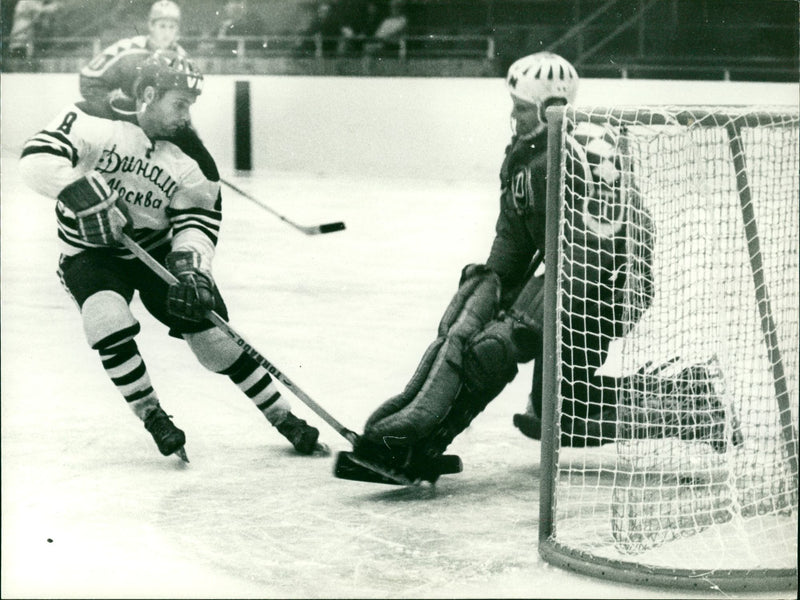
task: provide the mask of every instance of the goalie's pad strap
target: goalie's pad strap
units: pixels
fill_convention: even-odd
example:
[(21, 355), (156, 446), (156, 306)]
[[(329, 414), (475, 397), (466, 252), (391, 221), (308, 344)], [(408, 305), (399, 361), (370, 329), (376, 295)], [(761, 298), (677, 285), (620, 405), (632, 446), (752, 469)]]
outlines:
[(413, 444), (416, 440), (426, 437), (447, 414), (462, 385), (462, 358), (468, 340), (495, 316), (499, 302), (500, 282), (496, 274), (484, 268), (464, 280), (446, 310), (439, 326), (439, 337), (428, 349), (410, 382), (403, 393), (385, 402), (370, 418), (365, 426), (365, 435), (374, 440), (389, 443), (393, 440), (402, 444)]

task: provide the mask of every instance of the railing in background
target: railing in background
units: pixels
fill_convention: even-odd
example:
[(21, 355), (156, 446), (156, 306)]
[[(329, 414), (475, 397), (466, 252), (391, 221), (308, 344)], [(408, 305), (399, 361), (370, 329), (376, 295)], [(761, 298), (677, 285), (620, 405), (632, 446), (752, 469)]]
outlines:
[[(403, 60), (412, 57), (454, 57), (495, 59), (495, 41), (492, 36), (448, 35), (405, 36), (395, 40), (383, 40), (375, 38), (330, 38), (319, 36), (283, 35), (263, 36), (244, 36), (217, 38), (201, 37), (186, 37), (180, 39), (180, 43), (192, 56), (205, 57), (249, 59), (279, 56), (311, 56), (319, 58), (346, 56), (372, 55)], [(83, 57), (89, 59), (106, 47), (100, 38), (78, 37), (52, 37), (28, 42), (26, 47), (27, 57), (38, 58)]]
[[(297, 63), (292, 74), (311, 69), (307, 74), (414, 75), (414, 64), (419, 66), (419, 75), (462, 76), (503, 76), (504, 67), (498, 40), (492, 35), (446, 35), (404, 36), (392, 42), (370, 38), (328, 38), (295, 34), (221, 38), (187, 37), (179, 40), (192, 56), (212, 67), (207, 73), (262, 72), (269, 74), (288, 73), (286, 69), (279, 71), (269, 64), (249, 65), (249, 70), (245, 70), (246, 63), (258, 63), (266, 59), (288, 59)], [(652, 78), (797, 81), (797, 59), (793, 62), (776, 57), (762, 56), (705, 55), (685, 56), (658, 54), (641, 55), (618, 53), (611, 57), (595, 56), (575, 65), (584, 77), (629, 78)], [(98, 37), (53, 37), (32, 41), (27, 48), (28, 59), (5, 53), (4, 57), (4, 71), (45, 71), (58, 72), (70, 63), (79, 68), (104, 48), (107, 42)], [(448, 71), (446, 66), (433, 66), (435, 59), (453, 59), (454, 71)], [(463, 68), (466, 63), (482, 66), (480, 70)], [(326, 68), (335, 64), (341, 67), (336, 72)], [(381, 69), (367, 68), (380, 62)], [(591, 31), (592, 26), (583, 29), (584, 34)], [(372, 56), (381, 61), (369, 61)], [(353, 68), (356, 62), (362, 67)]]

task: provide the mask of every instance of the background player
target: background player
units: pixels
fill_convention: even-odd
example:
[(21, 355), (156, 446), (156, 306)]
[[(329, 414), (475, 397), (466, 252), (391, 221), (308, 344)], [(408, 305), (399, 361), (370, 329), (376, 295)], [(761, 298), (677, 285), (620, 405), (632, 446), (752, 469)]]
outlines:
[(181, 12), (178, 5), (170, 0), (159, 0), (151, 6), (148, 21), (148, 34), (122, 39), (104, 49), (101, 53), (97, 55), (81, 70), (79, 78), (80, 93), (84, 99), (94, 104), (99, 105), (109, 102), (114, 109), (123, 114), (131, 114), (135, 109), (135, 101), (132, 87), (137, 77), (137, 67), (155, 51), (166, 51), (186, 58), (186, 51), (177, 43), (180, 27)]
[[(501, 170), (501, 206), (493, 244), (486, 265), (469, 265), (462, 270), (458, 291), (440, 322), (438, 339), (430, 346), (404, 392), (386, 401), (370, 416), (354, 452), (363, 459), (387, 464), (412, 476), (445, 448), (517, 374), (517, 365), (542, 356), (541, 338), (543, 277), (537, 270), (544, 255), (547, 140), (545, 110), (551, 105), (571, 103), (575, 99), (579, 78), (571, 63), (557, 55), (543, 51), (523, 58), (511, 65), (506, 80), (513, 104), (511, 120), (513, 134)], [(638, 267), (645, 290), (646, 305), (652, 298), (648, 259), (626, 269), (625, 224), (614, 221), (614, 210), (584, 211), (584, 205), (638, 203), (636, 193), (620, 196), (620, 169), (613, 132), (600, 129), (572, 133), (573, 158), (567, 169), (575, 174), (574, 194), (566, 203), (574, 208), (573, 219), (592, 214), (583, 227), (575, 227), (572, 248), (597, 248), (596, 256), (572, 256), (572, 263), (587, 271), (577, 278), (587, 283), (582, 293), (587, 318), (573, 324), (581, 339), (573, 341), (570, 373), (562, 393), (566, 397), (561, 424), (563, 439), (599, 445), (615, 438), (614, 419), (601, 419), (601, 411), (614, 411), (614, 397), (591, 384), (594, 372), (603, 362), (611, 339), (620, 334), (604, 311), (614, 310), (613, 295), (625, 286), (626, 274)], [(515, 417), (515, 424), (533, 438), (541, 434), (536, 424), (541, 411), (541, 360), (536, 360), (529, 412)], [(653, 239), (644, 239), (645, 249), (631, 254), (648, 257)], [(653, 230), (643, 211), (634, 211), (648, 222), (642, 225), (644, 232)]]
[[(180, 148), (166, 139), (189, 122), (189, 109), (201, 92), (203, 77), (188, 59), (155, 55), (143, 64), (133, 90), (136, 114), (114, 118), (93, 114), (94, 105), (85, 102), (67, 107), (49, 125), (25, 142), (19, 167), (26, 182), (34, 190), (55, 200), (60, 247), (59, 277), (79, 307), (87, 342), (97, 351), (108, 376), (153, 437), (162, 455), (182, 452), (186, 437), (161, 407), (135, 340), (141, 326), (129, 308), (136, 290), (146, 309), (170, 329), (170, 335), (184, 338), (202, 366), (229, 377), (302, 455), (323, 449), (317, 441), (320, 432), (292, 414), (268, 372), (204, 317), (211, 308), (227, 319), (227, 311), (211, 272), (222, 214), (219, 182), (208, 177), (205, 150)], [(122, 228), (174, 274), (179, 283), (169, 286), (117, 243)]]

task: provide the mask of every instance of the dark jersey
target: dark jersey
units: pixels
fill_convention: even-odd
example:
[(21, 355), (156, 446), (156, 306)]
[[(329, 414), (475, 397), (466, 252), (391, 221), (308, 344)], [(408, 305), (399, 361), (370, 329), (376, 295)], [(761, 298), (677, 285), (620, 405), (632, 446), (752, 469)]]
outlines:
[(514, 289), (522, 285), (533, 256), (537, 251), (544, 252), (547, 154), (546, 149), (547, 131), (530, 139), (514, 138), (507, 148), (500, 174), (501, 189), (500, 210), (496, 225), (496, 235), (486, 264), (499, 275), (504, 289)]
[[(79, 80), (80, 92), (83, 98), (92, 103), (105, 103), (111, 94), (116, 95), (114, 106), (126, 111), (132, 110), (133, 86), (137, 76), (137, 68), (141, 62), (158, 49), (143, 35), (120, 40), (106, 48), (92, 59), (80, 72)], [(186, 56), (185, 49), (174, 43), (167, 51)]]
[[(563, 251), (565, 255), (564, 267), (571, 286), (569, 298), (575, 312), (585, 310), (576, 306), (588, 299), (595, 299), (604, 304), (613, 304), (614, 295), (633, 282), (626, 280), (632, 275), (636, 277), (636, 286), (643, 298), (642, 305), (647, 307), (652, 296), (652, 251), (654, 231), (649, 214), (644, 210), (635, 185), (611, 195), (593, 194), (584, 186), (589, 177), (576, 161), (566, 160), (567, 186)], [(503, 304), (508, 305), (515, 292), (526, 282), (533, 257), (538, 251), (543, 257), (545, 248), (547, 177), (547, 131), (529, 139), (514, 138), (507, 148), (500, 175), (501, 185), (500, 212), (496, 225), (496, 232), (487, 265), (500, 276), (504, 294)], [(636, 226), (636, 232), (629, 232), (628, 227)]]

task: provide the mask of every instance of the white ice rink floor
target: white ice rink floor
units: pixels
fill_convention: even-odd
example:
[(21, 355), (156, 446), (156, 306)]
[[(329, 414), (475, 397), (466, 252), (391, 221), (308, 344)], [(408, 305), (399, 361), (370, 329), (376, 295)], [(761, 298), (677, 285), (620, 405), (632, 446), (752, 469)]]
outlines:
[[(544, 563), (537, 554), (539, 444), (526, 439), (510, 424), (513, 413), (524, 409), (531, 373), (527, 367), (449, 449), (463, 458), (464, 473), (442, 477), (435, 487), (402, 488), (339, 480), (332, 476), (332, 457), (299, 457), (228, 379), (203, 371), (184, 344), (174, 339), (135, 302), (134, 309), (144, 328), (138, 342), (164, 406), (186, 432), (190, 465), (159, 455), (149, 435), (124, 404), (84, 340), (78, 313), (55, 277), (57, 252), (53, 203), (24, 189), (15, 170), (16, 156), (4, 152), (2, 172), (2, 596), (24, 598), (156, 597), (383, 598), (553, 597), (586, 598), (718, 598), (724, 595), (619, 585), (570, 573)], [(495, 182), (339, 179), (266, 173), (233, 181), (304, 225), (345, 220), (345, 232), (308, 238), (231, 190), (224, 189), (224, 221), (214, 272), (230, 309), (232, 326), (346, 427), (359, 431), (378, 403), (402, 390), (435, 333), (440, 316), (456, 288), (461, 266), (487, 258), (498, 203)], [(283, 389), (298, 414), (319, 426), (334, 453), (351, 445)], [(789, 592), (758, 595), (764, 598), (797, 597)]]

